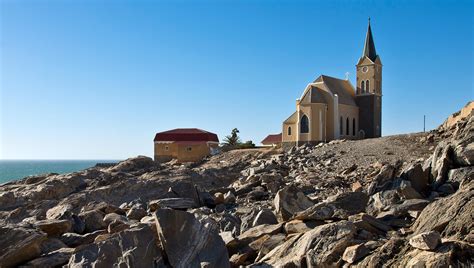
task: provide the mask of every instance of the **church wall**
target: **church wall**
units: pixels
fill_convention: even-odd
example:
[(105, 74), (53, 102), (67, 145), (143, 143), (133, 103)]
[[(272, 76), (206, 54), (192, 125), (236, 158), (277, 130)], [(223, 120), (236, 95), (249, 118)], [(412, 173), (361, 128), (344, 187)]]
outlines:
[[(338, 124), (340, 121), (341, 116), (342, 118), (343, 124), (343, 131), (341, 134), (340, 138), (345, 139), (357, 139), (358, 132), (359, 116), (359, 109), (357, 106), (353, 106), (341, 104), (339, 104), (339, 115)], [(349, 119), (349, 135), (347, 135), (347, 126), (346, 121), (348, 117)], [(356, 122), (355, 134), (353, 131), (353, 120), (354, 118)], [(338, 125), (338, 132), (340, 129), (340, 125)]]
[[(295, 142), (296, 140), (297, 132), (296, 123), (283, 123), (282, 136), (282, 142)], [(291, 127), (291, 135), (288, 135), (288, 127)]]
[(300, 133), (300, 131), (298, 131), (299, 133), (299, 139), (298, 139), (300, 142), (311, 141), (311, 134), (313, 130), (312, 127), (311, 109), (311, 105), (300, 105), (298, 106), (300, 111), (299, 115), (300, 119), (305, 115), (309, 118), (309, 133)]
[[(369, 92), (372, 93), (381, 94), (380, 90), (382, 81), (381, 80), (382, 75), (381, 74), (382, 70), (382, 66), (381, 65), (373, 64), (364, 64), (357, 66), (357, 78), (356, 80), (357, 84), (356, 89), (357, 87), (357, 93), (360, 94), (362, 93), (361, 84), (363, 80), (365, 84), (365, 81), (370, 80), (369, 87)], [(365, 66), (369, 69), (365, 73), (362, 71)]]
[(327, 123), (326, 114), (326, 109), (327, 105), (322, 103), (313, 103), (315, 104), (311, 104), (311, 116), (310, 121), (311, 127), (310, 140), (315, 141), (325, 141), (326, 139), (326, 121)]

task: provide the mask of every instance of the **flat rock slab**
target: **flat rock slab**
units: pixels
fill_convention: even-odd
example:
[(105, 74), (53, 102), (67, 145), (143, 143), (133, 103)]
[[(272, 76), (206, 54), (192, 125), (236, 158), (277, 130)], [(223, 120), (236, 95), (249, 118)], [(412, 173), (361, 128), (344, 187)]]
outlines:
[(0, 267), (13, 267), (37, 257), (41, 254), (40, 244), (46, 239), (46, 234), (33, 229), (29, 229), (21, 227), (6, 225), (8, 226), (0, 226)]
[(160, 208), (184, 209), (185, 209), (198, 207), (194, 199), (190, 198), (166, 198), (164, 199), (154, 200), (149, 202), (149, 207), (151, 211), (155, 211)]
[(230, 267), (229, 258), (226, 247), (223, 240), (219, 235), (217, 225), (210, 220), (199, 221), (193, 214), (183, 211), (168, 209), (158, 209), (154, 214), (156, 221), (157, 230), (162, 247), (171, 266), (179, 268), (183, 267), (201, 267), (205, 264), (205, 267)]

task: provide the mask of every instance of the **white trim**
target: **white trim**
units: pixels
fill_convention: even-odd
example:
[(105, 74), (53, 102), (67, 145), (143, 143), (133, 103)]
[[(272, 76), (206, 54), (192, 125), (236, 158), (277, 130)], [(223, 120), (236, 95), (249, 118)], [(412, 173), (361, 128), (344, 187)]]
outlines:
[(154, 141), (155, 144), (170, 144), (176, 142), (174, 141)]

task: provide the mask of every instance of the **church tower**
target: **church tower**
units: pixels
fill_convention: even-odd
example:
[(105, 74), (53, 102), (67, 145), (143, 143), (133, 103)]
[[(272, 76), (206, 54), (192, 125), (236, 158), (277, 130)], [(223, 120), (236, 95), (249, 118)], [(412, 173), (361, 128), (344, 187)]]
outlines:
[(356, 65), (357, 71), (356, 102), (359, 108), (359, 136), (366, 138), (381, 137), (381, 124), (382, 118), (381, 114), (382, 106), (382, 64), (379, 56), (377, 55), (371, 29), (370, 20), (369, 17), (368, 27), (362, 56)]

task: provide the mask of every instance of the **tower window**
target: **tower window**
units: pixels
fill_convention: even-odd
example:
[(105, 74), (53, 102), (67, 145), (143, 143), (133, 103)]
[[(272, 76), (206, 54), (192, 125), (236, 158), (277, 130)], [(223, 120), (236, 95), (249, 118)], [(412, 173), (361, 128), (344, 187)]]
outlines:
[(356, 134), (356, 121), (354, 117), (352, 121), (353, 127), (352, 135), (355, 136)]
[(369, 80), (367, 80), (366, 83), (366, 92), (369, 93), (370, 91)]
[(365, 93), (365, 81), (362, 81), (361, 84), (361, 93)]
[(349, 125), (349, 118), (346, 118), (346, 134), (348, 137), (349, 133), (349, 128), (350, 130)]
[(309, 120), (307, 116), (305, 115), (303, 115), (300, 122), (300, 133), (308, 133), (309, 131)]
[(343, 119), (341, 115), (340, 120), (340, 135), (343, 135)]
[(287, 132), (288, 136), (291, 136), (291, 127), (288, 127)]

